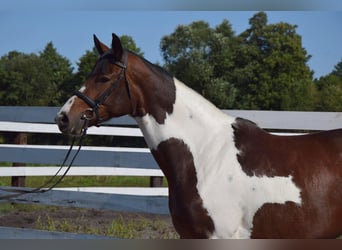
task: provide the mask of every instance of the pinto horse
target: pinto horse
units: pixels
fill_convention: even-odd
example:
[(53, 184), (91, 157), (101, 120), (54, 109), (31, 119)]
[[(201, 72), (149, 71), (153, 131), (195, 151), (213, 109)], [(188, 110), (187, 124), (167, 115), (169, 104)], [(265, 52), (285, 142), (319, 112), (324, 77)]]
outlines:
[(113, 33), (111, 49), (94, 37), (94, 42), (100, 56), (89, 76), (80, 90), (75, 92), (57, 114), (56, 121), (62, 133), (77, 135), (81, 133), (87, 119), (89, 126), (98, 125), (108, 119), (128, 114), (136, 120), (153, 155), (169, 182), (169, 207), (174, 226), (181, 238), (333, 238), (342, 234), (342, 130), (335, 130), (299, 136), (276, 136), (268, 133), (249, 120), (230, 117), (161, 68), (124, 49), (119, 38)]

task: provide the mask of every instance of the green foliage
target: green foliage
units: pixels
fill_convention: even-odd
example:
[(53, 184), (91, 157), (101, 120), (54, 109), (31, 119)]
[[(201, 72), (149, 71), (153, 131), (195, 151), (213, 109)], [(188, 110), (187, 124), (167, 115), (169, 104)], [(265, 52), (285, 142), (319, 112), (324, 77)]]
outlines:
[(45, 66), (44, 69), (48, 77), (48, 85), (50, 89), (48, 97), (50, 98), (50, 103), (47, 105), (56, 106), (63, 104), (65, 100), (64, 99), (65, 94), (69, 94), (70, 92), (65, 93), (65, 88), (68, 84), (73, 78), (73, 69), (69, 60), (63, 56), (59, 55), (52, 42), (48, 43), (43, 51), (38, 54), (40, 54), (40, 58), (43, 62)]
[(92, 50), (87, 50), (84, 55), (81, 56), (77, 64), (78, 66), (78, 70), (73, 79), (72, 84), (68, 84), (68, 86), (65, 86), (65, 88), (69, 94), (76, 89), (78, 89), (81, 87), (92, 70), (99, 56), (97, 51), (95, 47), (94, 46)]
[(200, 93), (206, 82), (210, 81), (212, 75), (213, 67), (209, 64), (207, 59), (210, 49), (208, 46), (212, 31), (209, 26), (209, 24), (202, 21), (198, 21), (187, 26), (179, 25), (172, 35), (163, 37), (161, 44), (161, 47), (164, 59), (166, 63), (165, 66), (174, 74), (192, 87)]
[(229, 80), (229, 74), (230, 70), (233, 66), (231, 59), (233, 55), (232, 53), (233, 49), (236, 44), (233, 35), (234, 33), (229, 22), (225, 19), (221, 24), (214, 29), (210, 27), (208, 23), (201, 21), (194, 22), (187, 26), (179, 25), (171, 35), (162, 37), (161, 46), (162, 54), (165, 61), (165, 67), (185, 83), (211, 101), (220, 108), (228, 108), (233, 106), (236, 92), (234, 87)]
[[(40, 60), (39, 56), (32, 54), (25, 54), (13, 51), (1, 57), (0, 62), (0, 105), (47, 105), (49, 98), (43, 94), (41, 82), (42, 83), (48, 82), (48, 75), (44, 71), (44, 64), (42, 60)], [(50, 92), (50, 86), (45, 86), (46, 92)]]
[[(0, 105), (7, 106), (13, 105), (30, 106), (59, 106), (63, 104), (74, 90), (81, 86), (97, 61), (98, 55), (95, 49), (87, 50), (83, 56), (79, 59), (77, 72), (74, 74), (70, 61), (58, 53), (52, 42), (49, 42), (42, 51), (37, 54), (27, 54), (16, 51), (11, 51), (0, 58)], [(142, 56), (143, 53), (130, 36), (121, 36), (122, 40), (123, 46)]]
[(180, 79), (210, 100), (220, 108), (284, 110), (314, 110), (317, 99), (317, 90), (312, 78), (313, 73), (306, 64), (310, 57), (302, 46), (300, 36), (296, 32), (297, 26), (284, 23), (268, 24), (267, 15), (263, 12), (258, 12), (249, 21), (250, 27), (239, 35), (235, 36), (229, 22), (225, 20), (215, 28), (211, 28), (208, 23), (202, 21), (194, 22), (186, 26), (182, 25), (177, 27), (171, 35), (163, 37), (161, 44), (161, 48), (166, 68), (173, 72)]
[(250, 27), (237, 38), (240, 40), (241, 45), (237, 50), (238, 62), (234, 71), (232, 79), (238, 91), (237, 107), (244, 109), (292, 110), (309, 110), (314, 108), (315, 89), (312, 80), (313, 74), (307, 65), (310, 56), (307, 55), (306, 51), (301, 44), (301, 38), (296, 32), (296, 26), (285, 23), (271, 24), (267, 24), (267, 17), (265, 13), (261, 12), (250, 18)]
[[(185, 83), (208, 99), (220, 108), (256, 109), (275, 110), (308, 110), (341, 111), (341, 99), (342, 59), (335, 67), (329, 75), (313, 80), (313, 73), (308, 66), (310, 56), (301, 43), (301, 36), (296, 32), (297, 26), (282, 22), (269, 25), (266, 13), (258, 12), (249, 19), (249, 27), (239, 35), (235, 35), (231, 25), (228, 20), (224, 20), (214, 28), (204, 21), (196, 21), (188, 25), (179, 25), (174, 32), (163, 37), (160, 44), (161, 52), (165, 62), (164, 67)], [(63, 104), (74, 90), (81, 87), (99, 57), (94, 47), (79, 58), (76, 71), (72, 67), (70, 61), (58, 53), (52, 42), (49, 42), (42, 51), (36, 54), (27, 54), (16, 51), (11, 51), (0, 58), (0, 105), (49, 105), (58, 106)], [(124, 35), (121, 38), (123, 46), (141, 56), (144, 54), (130, 36)]]
[(222, 108), (233, 107), (237, 93), (237, 91), (233, 85), (223, 78), (214, 78), (207, 84), (205, 86), (203, 90), (203, 95), (209, 97), (207, 98), (217, 106), (217, 107)]
[(33, 54), (26, 54), (16, 51), (12, 51), (0, 58), (0, 105), (10, 105), (45, 106), (58, 105), (60, 97), (60, 88), (63, 83), (71, 79), (72, 75), (72, 68), (70, 62), (65, 58), (58, 54), (51, 41), (39, 55)]
[(342, 79), (342, 59), (334, 68), (334, 69), (331, 74), (332, 74)]
[(323, 111), (329, 111), (342, 112), (342, 59), (335, 67), (335, 68), (331, 73), (326, 76), (322, 77), (316, 82), (319, 90), (319, 100), (317, 105), (317, 109)]
[(145, 55), (139, 47), (138, 48), (135, 42), (132, 37), (127, 35), (124, 35), (120, 37), (121, 42), (124, 48), (128, 49), (128, 50), (133, 52), (143, 57)]

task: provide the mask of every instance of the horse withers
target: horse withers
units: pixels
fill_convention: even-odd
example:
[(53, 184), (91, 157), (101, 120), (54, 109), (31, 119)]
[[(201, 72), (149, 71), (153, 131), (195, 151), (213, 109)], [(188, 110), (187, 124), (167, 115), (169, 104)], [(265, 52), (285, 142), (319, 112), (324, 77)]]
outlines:
[(120, 39), (113, 33), (111, 49), (94, 37), (95, 45), (100, 55), (93, 69), (81, 88), (69, 99), (56, 116), (56, 121), (62, 133), (79, 135), (86, 125), (100, 125), (102, 121), (128, 114), (136, 120), (153, 155), (169, 182), (169, 207), (174, 226), (181, 238), (334, 238), (342, 234), (342, 130), (335, 130), (299, 136), (278, 136), (272, 135), (261, 129), (254, 123), (244, 119), (228, 116), (194, 91), (186, 86), (160, 67), (152, 64), (143, 58), (123, 48)]

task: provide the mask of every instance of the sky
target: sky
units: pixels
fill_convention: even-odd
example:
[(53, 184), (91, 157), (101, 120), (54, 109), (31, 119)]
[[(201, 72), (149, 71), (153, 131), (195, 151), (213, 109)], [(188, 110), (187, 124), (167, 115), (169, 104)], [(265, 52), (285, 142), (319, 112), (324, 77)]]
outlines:
[[(125, 35), (131, 36), (144, 53), (145, 58), (154, 63), (158, 62), (163, 64), (160, 48), (161, 37), (172, 33), (178, 25), (187, 25), (195, 21), (202, 20), (208, 22), (213, 28), (226, 19), (231, 23), (235, 34), (239, 34), (249, 27), (248, 20), (258, 11), (213, 11), (133, 10), (108, 11), (88, 9), (84, 10), (58, 9), (34, 9), (24, 10), (20, 8), (16, 9), (4, 9), (0, 7), (0, 56), (4, 55), (10, 51), (15, 50), (27, 53), (37, 53), (43, 50), (46, 44), (52, 41), (58, 52), (70, 60), (75, 68), (78, 60), (85, 52), (93, 47), (92, 35), (96, 34), (100, 40), (107, 44), (111, 43), (111, 36), (113, 32), (120, 36)], [(297, 33), (302, 36), (302, 45), (312, 57), (307, 64), (314, 72), (314, 77), (318, 78), (330, 73), (336, 64), (342, 60), (342, 11), (320, 10), (312, 11), (266, 11), (268, 18), (268, 23), (286, 22), (298, 26)]]

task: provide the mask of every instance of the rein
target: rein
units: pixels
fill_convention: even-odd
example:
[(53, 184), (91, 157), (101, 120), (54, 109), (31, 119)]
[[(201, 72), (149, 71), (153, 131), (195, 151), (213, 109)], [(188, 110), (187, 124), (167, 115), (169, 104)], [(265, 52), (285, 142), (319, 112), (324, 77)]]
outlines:
[(14, 189), (4, 188), (0, 188), (0, 190), (5, 191), (9, 193), (13, 193), (15, 194), (3, 195), (5, 196), (0, 196), (0, 200), (4, 200), (21, 196), (27, 194), (29, 194), (44, 193), (49, 191), (56, 187), (64, 178), (69, 171), (73, 163), (81, 149), (83, 142), (83, 140), (86, 135), (86, 134), (88, 127), (89, 120), (85, 114), (81, 117), (84, 121), (84, 126), (79, 141), (79, 145), (77, 150), (64, 173), (56, 180), (55, 179), (61, 171), (65, 165), (66, 161), (69, 159), (70, 155), (75, 143), (76, 139), (75, 138), (77, 137), (73, 137), (73, 139), (68, 151), (63, 161), (55, 175), (53, 176), (46, 182), (42, 185), (38, 187), (31, 190)]
[(79, 91), (74, 91), (73, 95), (75, 95), (84, 101), (90, 108), (84, 111), (81, 119), (85, 120), (83, 128), (82, 133), (79, 140), (79, 146), (67, 168), (63, 174), (55, 182), (55, 179), (60, 172), (63, 168), (70, 155), (76, 140), (74, 136), (69, 149), (59, 169), (54, 176), (53, 176), (45, 183), (41, 186), (37, 188), (31, 190), (11, 189), (0, 188), (0, 190), (15, 193), (7, 195), (0, 196), (0, 200), (3, 200), (13, 198), (27, 194), (40, 193), (44, 193), (49, 191), (58, 185), (64, 178), (70, 169), (73, 163), (81, 149), (83, 142), (85, 136), (89, 125), (89, 121), (93, 119), (95, 114), (97, 122), (95, 126), (99, 126), (103, 119), (101, 119), (99, 112), (99, 107), (104, 104), (106, 100), (110, 95), (118, 86), (124, 76), (129, 99), (130, 99), (133, 110), (132, 97), (131, 92), (128, 80), (126, 74), (127, 65), (128, 61), (128, 53), (124, 50), (124, 63), (118, 62), (114, 62), (115, 65), (121, 68), (121, 71), (117, 79), (100, 95), (101, 96), (94, 101), (83, 93)]

